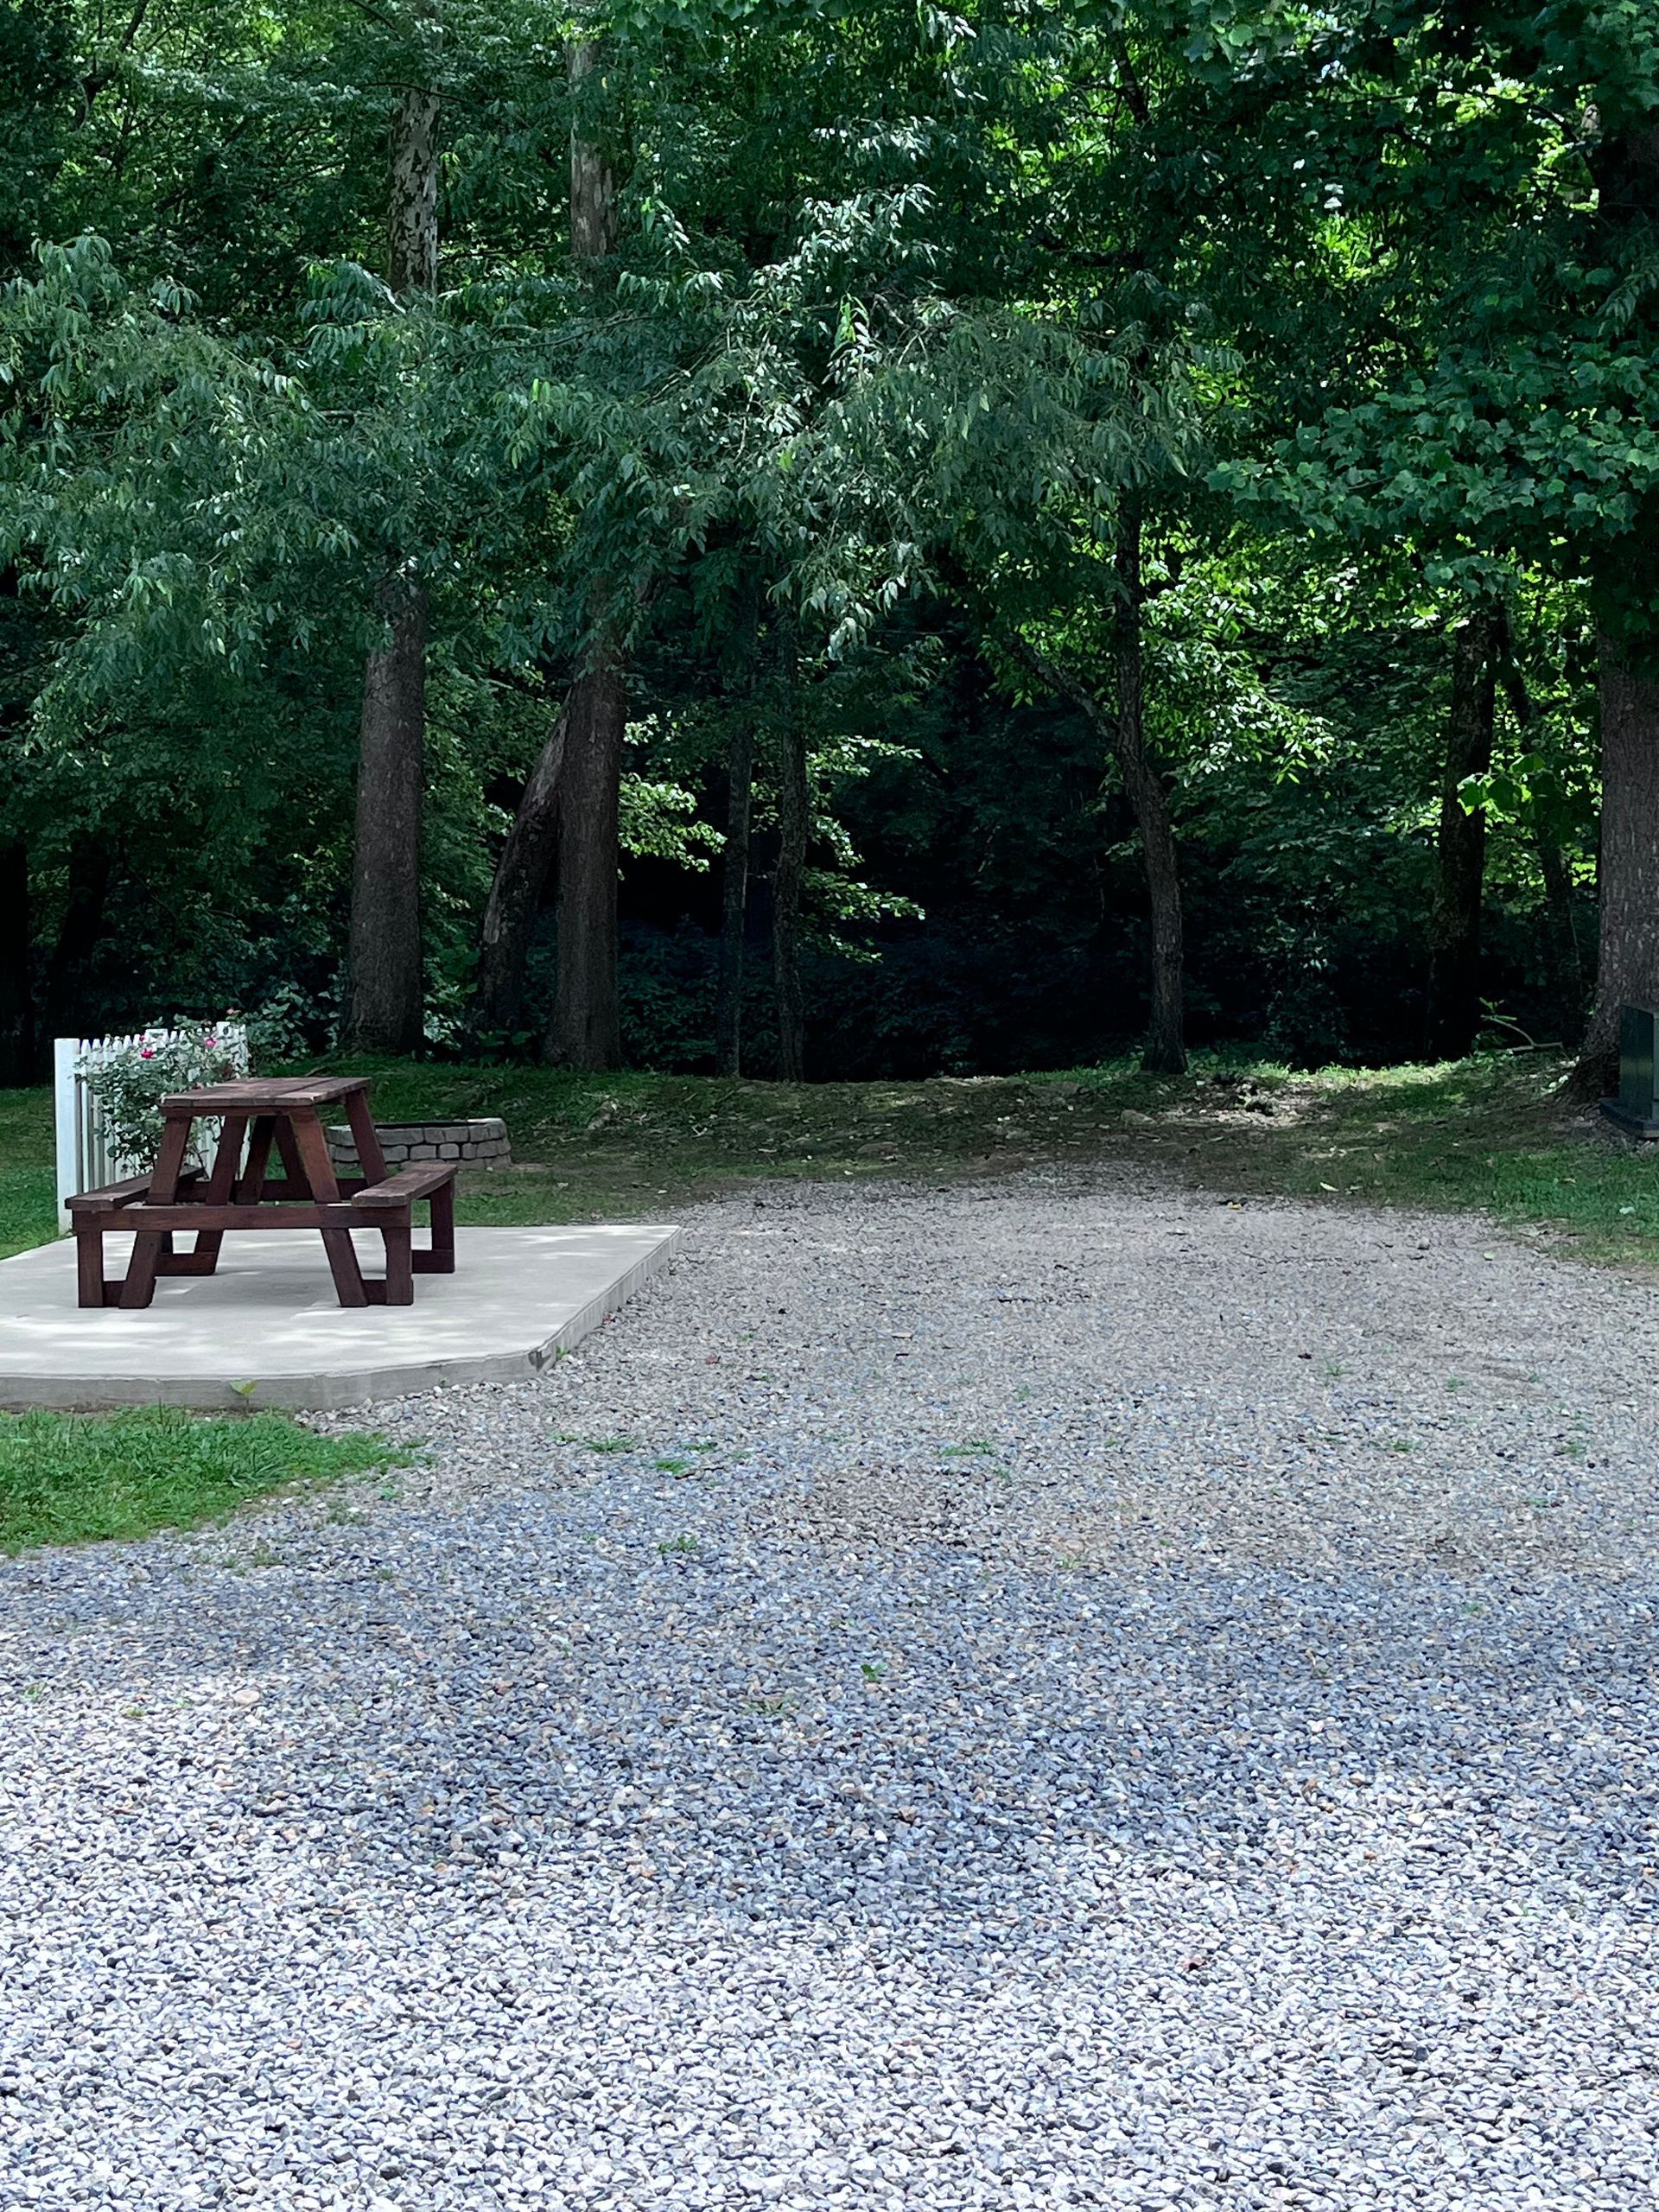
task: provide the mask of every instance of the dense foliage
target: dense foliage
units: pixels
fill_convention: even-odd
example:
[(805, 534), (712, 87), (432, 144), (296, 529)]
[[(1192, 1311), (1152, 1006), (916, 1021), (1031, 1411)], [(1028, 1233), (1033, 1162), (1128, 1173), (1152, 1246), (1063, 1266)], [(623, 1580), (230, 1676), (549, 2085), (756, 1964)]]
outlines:
[[(332, 1046), (373, 930), (359, 877), (386, 864), (364, 747), (417, 748), (420, 1023), (434, 1050), (607, 1058), (607, 1023), (554, 1011), (561, 967), (603, 997), (611, 925), (571, 887), (620, 842), (620, 1050), (635, 1065), (782, 1068), (830, 1077), (1075, 1064), (1149, 1035), (1160, 1065), (1191, 1040), (1247, 1039), (1294, 1063), (1390, 1058), (1491, 1038), (1578, 1041), (1596, 982), (1600, 711), (1623, 731), (1603, 855), (1659, 848), (1659, 696), (1654, 693), (1659, 10), (1645, 0), (1509, 8), (1377, 0), (1309, 10), (1269, 0), (979, 0), (960, 12), (887, 0), (649, 0), (573, 12), (531, 0), (0, 2), (0, 1058), (11, 1081), (38, 1067), (45, 1037), (242, 1007), (278, 1052)], [(1659, 983), (1639, 886), (1602, 900), (1603, 1001)]]

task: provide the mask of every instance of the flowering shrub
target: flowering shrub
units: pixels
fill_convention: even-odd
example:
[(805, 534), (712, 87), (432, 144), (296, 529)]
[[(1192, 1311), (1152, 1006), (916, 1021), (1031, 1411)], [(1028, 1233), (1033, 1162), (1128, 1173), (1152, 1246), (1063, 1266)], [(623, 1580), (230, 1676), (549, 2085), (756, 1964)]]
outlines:
[[(111, 1052), (84, 1057), (78, 1071), (99, 1112), (108, 1156), (136, 1173), (153, 1164), (164, 1126), (158, 1103), (164, 1096), (204, 1084), (233, 1079), (247, 1072), (246, 1046), (238, 1029), (226, 1034), (226, 1023), (180, 1021), (171, 1031), (155, 1030)], [(200, 1122), (194, 1125), (194, 1147), (187, 1165), (207, 1166), (202, 1154), (216, 1141), (218, 1126)]]

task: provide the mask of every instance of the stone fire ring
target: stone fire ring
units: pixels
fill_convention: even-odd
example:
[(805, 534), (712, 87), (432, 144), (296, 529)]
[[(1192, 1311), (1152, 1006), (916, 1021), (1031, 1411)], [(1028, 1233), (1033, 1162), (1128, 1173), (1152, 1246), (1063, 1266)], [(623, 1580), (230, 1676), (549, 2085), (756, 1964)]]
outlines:
[[(505, 1122), (497, 1116), (474, 1119), (405, 1124), (376, 1122), (388, 1167), (394, 1171), (412, 1163), (435, 1160), (454, 1161), (458, 1166), (489, 1168), (512, 1165), (511, 1149)], [(358, 1165), (355, 1146), (349, 1128), (333, 1124), (327, 1131), (330, 1153), (337, 1169), (354, 1173)]]

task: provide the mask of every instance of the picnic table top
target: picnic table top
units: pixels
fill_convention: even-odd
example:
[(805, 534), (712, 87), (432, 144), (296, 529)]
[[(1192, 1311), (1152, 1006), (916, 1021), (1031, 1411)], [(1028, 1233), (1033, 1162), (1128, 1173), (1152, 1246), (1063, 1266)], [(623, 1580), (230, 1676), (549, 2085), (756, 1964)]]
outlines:
[(250, 1077), (207, 1085), (164, 1096), (159, 1103), (164, 1117), (238, 1112), (279, 1112), (336, 1103), (369, 1090), (369, 1078), (363, 1077)]

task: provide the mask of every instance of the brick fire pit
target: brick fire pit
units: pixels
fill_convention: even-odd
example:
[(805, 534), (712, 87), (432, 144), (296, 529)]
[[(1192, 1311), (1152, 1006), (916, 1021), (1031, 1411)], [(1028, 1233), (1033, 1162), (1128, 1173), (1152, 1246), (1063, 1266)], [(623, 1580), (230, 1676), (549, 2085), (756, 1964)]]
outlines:
[[(511, 1150), (505, 1122), (498, 1117), (411, 1124), (376, 1124), (389, 1168), (396, 1168), (423, 1161), (451, 1160), (461, 1166), (489, 1168), (511, 1165)], [(349, 1128), (335, 1124), (327, 1130), (330, 1154), (337, 1169), (355, 1170), (357, 1154)]]

